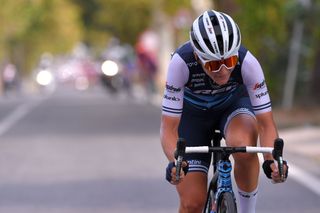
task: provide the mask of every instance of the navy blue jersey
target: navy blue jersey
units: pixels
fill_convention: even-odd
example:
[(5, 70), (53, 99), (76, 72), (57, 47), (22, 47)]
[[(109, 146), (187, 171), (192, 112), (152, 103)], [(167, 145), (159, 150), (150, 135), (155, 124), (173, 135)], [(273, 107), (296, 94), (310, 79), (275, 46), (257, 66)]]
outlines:
[(271, 105), (269, 96), (262, 69), (259, 63), (256, 59), (245, 47), (241, 46), (238, 53), (239, 60), (232, 72), (229, 81), (223, 85), (216, 84), (204, 71), (201, 65), (196, 59), (190, 42), (187, 42), (177, 49), (173, 55), (168, 70), (166, 86), (163, 101), (163, 113), (167, 115), (176, 116), (180, 116), (182, 112), (183, 101), (184, 101), (198, 108), (204, 109), (220, 109), (232, 103), (232, 99), (240, 94), (243, 95), (249, 95), (251, 103), (255, 113), (263, 113), (271, 110)]

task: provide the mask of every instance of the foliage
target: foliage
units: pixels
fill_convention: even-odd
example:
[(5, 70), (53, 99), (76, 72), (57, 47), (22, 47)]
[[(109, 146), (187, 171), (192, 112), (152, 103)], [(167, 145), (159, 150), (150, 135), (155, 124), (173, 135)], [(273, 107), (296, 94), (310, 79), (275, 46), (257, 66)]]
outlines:
[[(273, 98), (277, 101), (282, 100), (284, 82), (288, 64), (289, 48), (295, 21), (298, 19), (305, 24), (301, 55), (299, 59), (299, 68), (297, 85), (301, 85), (297, 89), (296, 95), (303, 97), (307, 97), (309, 91), (315, 91), (315, 89), (310, 89), (310, 85), (319, 85), (315, 82), (319, 82), (319, 75), (320, 69), (315, 66), (317, 60), (319, 60), (320, 46), (319, 40), (320, 36), (320, 28), (314, 26), (319, 26), (320, 15), (320, 3), (316, 0), (304, 1), (304, 3), (311, 3), (310, 8), (305, 7), (300, 1), (276, 0), (263, 1), (247, 0), (238, 0), (234, 1), (228, 0), (213, 0), (218, 9), (227, 11), (235, 18), (241, 29), (243, 44), (249, 48), (256, 56), (262, 64)], [(317, 96), (320, 103), (320, 97), (316, 94), (311, 95), (313, 98)]]
[(110, 37), (116, 37), (123, 42), (132, 44), (136, 41), (137, 37), (142, 30), (149, 26), (152, 20), (152, 1), (146, 0), (137, 0), (133, 1), (119, 0), (107, 0), (109, 1), (101, 0), (72, 0), (79, 5), (80, 5), (82, 18), (86, 30), (85, 33), (85, 41), (89, 46), (98, 47), (104, 47)]
[[(150, 27), (157, 29), (160, 19), (164, 16), (166, 22), (172, 22), (180, 9), (189, 9), (192, 14), (191, 0), (157, 0), (153, 1), (147, 0), (72, 0), (3, 0), (0, 10), (0, 68), (7, 61), (11, 61), (17, 65), (20, 71), (30, 72), (37, 62), (41, 54), (48, 52), (55, 54), (60, 54), (70, 51), (78, 42), (82, 41), (97, 52), (105, 48), (110, 37), (118, 37), (122, 42), (134, 45), (140, 33)], [(297, 17), (304, 21), (305, 27), (303, 45), (299, 69), (299, 84), (309, 86), (313, 81), (313, 85), (317, 85), (320, 70), (315, 63), (320, 60), (320, 28), (315, 26), (320, 26), (320, 3), (316, 0), (310, 0), (313, 6), (308, 10), (304, 10), (296, 1), (280, 0), (257, 1), (253, 0), (212, 0), (218, 10), (224, 11), (231, 15), (240, 26), (243, 44), (258, 58), (262, 65), (273, 97), (277, 100), (281, 99), (284, 79), (287, 66), (289, 48), (294, 21)], [(187, 37), (186, 29), (175, 30), (175, 36), (182, 40), (182, 34)], [(301, 96), (305, 96), (305, 91), (300, 90)]]
[(170, 16), (175, 16), (177, 11), (182, 8), (187, 8), (191, 9), (191, 1), (189, 0), (164, 0), (163, 3), (163, 10)]
[(188, 0), (159, 1), (139, 0), (130, 1), (122, 0), (19, 0), (11, 1), (7, 0), (0, 9), (0, 64), (6, 60), (17, 64), (20, 70), (26, 71), (30, 72), (43, 52), (60, 53), (70, 51), (76, 43), (82, 41), (94, 49), (101, 49), (105, 47), (110, 37), (117, 37), (123, 42), (134, 44), (141, 31), (151, 26), (154, 21), (154, 11), (163, 7), (167, 14), (172, 15), (183, 5), (188, 4)]
[(281, 88), (286, 69), (289, 34), (287, 24), (285, 17), (285, 12), (284, 8), (286, 4), (286, 0), (272, 0), (266, 1), (244, 0), (246, 1), (237, 0), (233, 1), (233, 5), (227, 4), (222, 1), (216, 1), (216, 5), (220, 6), (219, 10), (226, 11), (235, 19), (240, 28), (242, 36), (242, 42), (258, 59), (263, 67), (268, 84), (274, 99), (280, 99), (282, 95)]
[(41, 54), (48, 51), (52, 53), (61, 53), (66, 51), (73, 47), (75, 43), (81, 40), (81, 31), (79, 25), (78, 13), (77, 8), (68, 1), (60, 0), (56, 0), (44, 1), (40, 0), (26, 1), (22, 0), (10, 1), (8, 0), (0, 9), (1, 30), (0, 31), (0, 44), (1, 50), (0, 59), (10, 61), (18, 66), (19, 71), (30, 72), (37, 62)]
[[(285, 21), (284, 12), (281, 8), (285, 6), (285, 1), (276, 0), (264, 1), (256, 1), (250, 0), (243, 4), (244, 9), (237, 16), (237, 17), (241, 16), (239, 23), (241, 26), (244, 44), (256, 55), (264, 69), (265, 73), (272, 96), (276, 100), (282, 99), (282, 87), (287, 64), (288, 46), (290, 38), (288, 34), (287, 26)], [(264, 8), (259, 10), (256, 8)]]

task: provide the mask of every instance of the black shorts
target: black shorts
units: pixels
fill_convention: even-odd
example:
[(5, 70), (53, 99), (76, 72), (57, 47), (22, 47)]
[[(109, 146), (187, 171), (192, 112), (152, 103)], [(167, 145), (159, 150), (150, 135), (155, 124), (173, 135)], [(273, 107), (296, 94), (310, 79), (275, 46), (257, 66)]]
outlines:
[[(206, 110), (200, 109), (194, 107), (188, 103), (184, 103), (183, 110), (179, 127), (179, 136), (185, 139), (187, 143), (187, 146), (210, 146), (213, 135), (215, 130), (220, 130), (220, 131), (224, 137), (226, 128), (233, 117), (239, 114), (248, 114), (255, 117), (251, 104), (250, 100), (248, 96), (242, 96), (244, 97), (239, 97), (231, 103), (222, 109), (217, 110), (211, 109)], [(186, 154), (186, 159), (189, 163), (189, 172), (203, 172), (208, 173), (209, 168), (211, 160), (211, 154), (200, 154)]]

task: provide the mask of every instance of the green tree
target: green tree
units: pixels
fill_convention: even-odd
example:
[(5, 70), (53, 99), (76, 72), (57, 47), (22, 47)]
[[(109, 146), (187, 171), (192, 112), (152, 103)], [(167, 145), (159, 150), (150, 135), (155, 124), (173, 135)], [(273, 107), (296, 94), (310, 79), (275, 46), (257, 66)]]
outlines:
[(78, 17), (78, 12), (76, 7), (68, 1), (60, 0), (52, 0), (44, 1), (40, 0), (26, 1), (22, 0), (10, 1), (9, 0), (1, 6), (0, 11), (1, 28), (0, 33), (0, 43), (1, 51), (0, 56), (3, 60), (7, 60), (17, 65), (18, 68), (23, 75), (29, 73), (36, 64), (41, 54), (45, 52), (58, 53), (62, 53), (68, 51), (73, 47), (75, 43), (82, 40), (81, 35), (81, 26)]
[(305, 27), (304, 34), (304, 40), (302, 46), (303, 46), (301, 55), (299, 71), (298, 76), (298, 84), (301, 85), (298, 89), (298, 100), (302, 102), (303, 105), (310, 104), (320, 104), (320, 87), (319, 80), (320, 82), (320, 28), (317, 26), (320, 26), (320, 2), (315, 0), (310, 0), (310, 7), (300, 11), (300, 17), (303, 18)]
[(243, 1), (239, 0), (234, 1), (228, 0), (225, 1), (217, 0), (213, 2), (217, 7), (217, 9), (226, 12), (232, 16), (238, 24), (240, 28), (242, 36), (242, 42), (259, 60), (264, 70), (273, 99), (277, 101), (280, 101), (282, 97), (282, 84), (285, 73), (287, 62), (288, 40), (288, 28), (286, 20), (285, 6), (287, 1), (285, 0), (275, 0), (263, 1), (247, 0)]
[(94, 48), (104, 48), (108, 40), (113, 36), (119, 38), (121, 42), (129, 43), (129, 44), (134, 45), (141, 32), (148, 28), (158, 28), (157, 15), (159, 11), (165, 14), (169, 17), (174, 17), (177, 11), (182, 7), (190, 8), (190, 0), (159, 0), (155, 1), (145, 0), (134, 0), (130, 1), (124, 0), (71, 0), (78, 5), (81, 11), (81, 16), (83, 24), (85, 27), (85, 34), (84, 39), (85, 43)]
[(134, 44), (140, 32), (144, 29), (149, 26), (152, 20), (152, 1), (146, 0), (136, 0), (132, 1), (120, 0), (72, 0), (78, 4), (81, 9), (81, 16), (85, 29), (85, 43), (94, 48), (104, 48), (109, 38), (113, 36), (119, 38), (123, 42)]

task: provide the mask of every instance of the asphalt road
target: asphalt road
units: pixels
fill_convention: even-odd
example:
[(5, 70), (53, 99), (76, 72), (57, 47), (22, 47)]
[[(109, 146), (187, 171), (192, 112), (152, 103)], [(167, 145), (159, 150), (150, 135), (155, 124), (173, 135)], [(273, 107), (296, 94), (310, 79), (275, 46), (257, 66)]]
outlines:
[[(1, 98), (0, 105), (0, 213), (110, 213), (145, 213), (149, 212), (164, 213), (176, 212), (178, 202), (176, 193), (173, 187), (164, 180), (164, 171), (166, 163), (159, 141), (159, 128), (160, 108), (148, 102), (131, 98), (111, 96), (99, 88), (90, 91), (80, 92), (67, 89), (60, 89), (49, 96), (39, 96), (33, 95), (17, 97)], [(272, 212), (277, 213), (289, 212), (294, 213), (320, 213), (320, 196), (291, 177), (285, 184), (277, 185), (272, 184), (261, 174), (257, 212), (262, 213)]]

